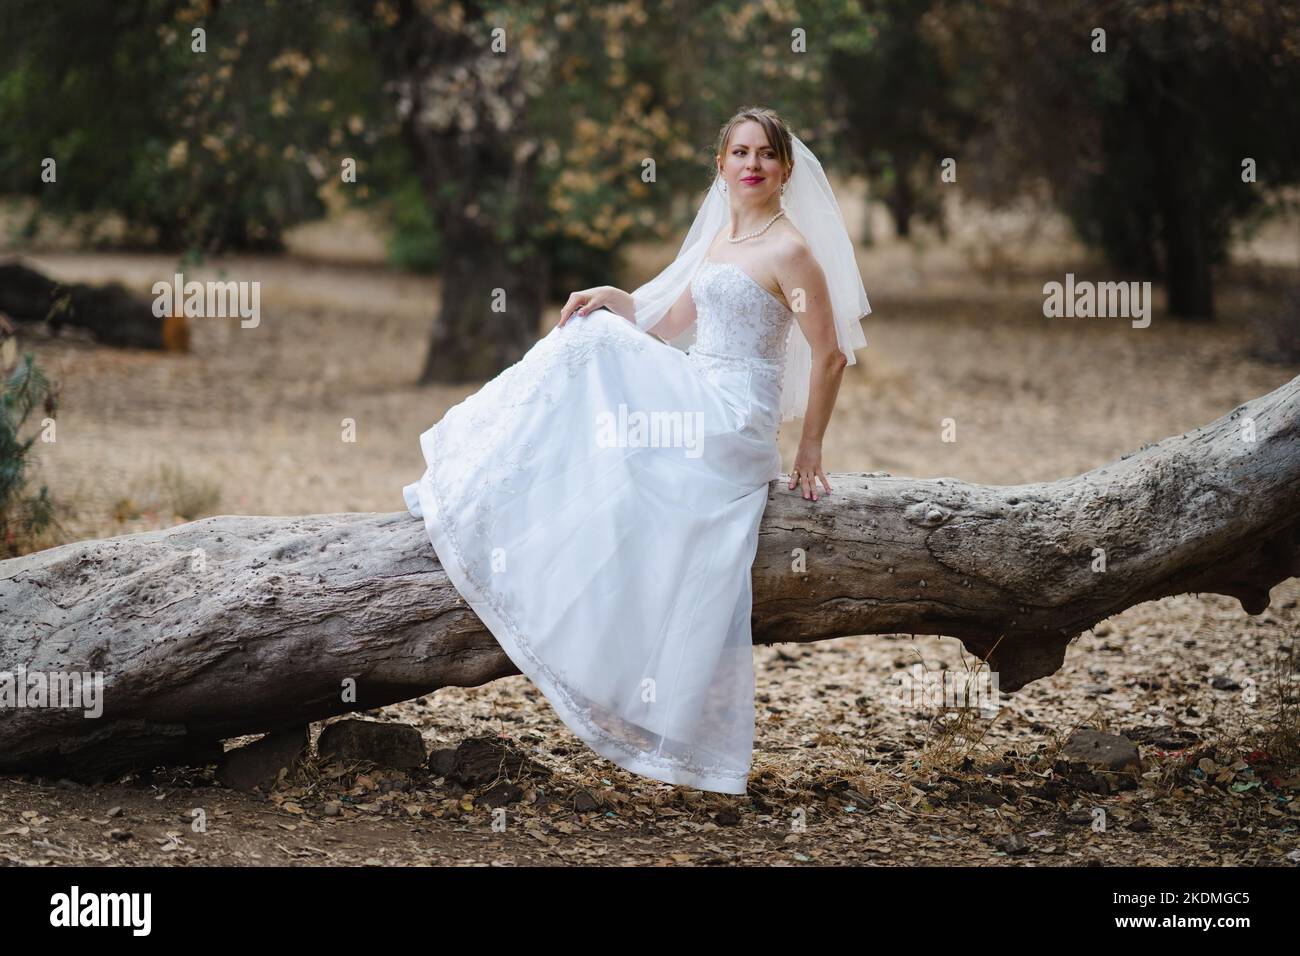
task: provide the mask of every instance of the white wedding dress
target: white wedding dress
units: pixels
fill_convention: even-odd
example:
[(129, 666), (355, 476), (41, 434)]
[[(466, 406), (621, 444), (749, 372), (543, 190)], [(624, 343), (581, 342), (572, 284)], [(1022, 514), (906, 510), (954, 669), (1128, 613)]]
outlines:
[(596, 752), (630, 771), (666, 782), (732, 794), (744, 794), (751, 762), (755, 714), (751, 626), (751, 571), (769, 487), (782, 470), (777, 444), (784, 359), (794, 313), (739, 266), (704, 259), (690, 282), (698, 319), (689, 354), (660, 340), (603, 308), (554, 328), (513, 365), (459, 404), (419, 438), (428, 467), (421, 480), (403, 487), (406, 506), (424, 525), (448, 577), (522, 673), (539, 687), (568, 727)]

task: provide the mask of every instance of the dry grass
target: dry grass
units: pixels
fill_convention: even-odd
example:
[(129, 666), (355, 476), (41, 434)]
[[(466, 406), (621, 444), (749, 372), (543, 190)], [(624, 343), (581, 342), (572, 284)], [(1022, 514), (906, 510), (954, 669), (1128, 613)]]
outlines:
[(173, 521), (177, 520), (190, 521), (216, 513), (222, 494), (221, 486), (211, 479), (192, 477), (181, 467), (163, 463), (153, 472), (136, 480), (137, 491), (132, 495), (120, 499), (113, 505), (113, 516), (120, 523), (143, 520)]

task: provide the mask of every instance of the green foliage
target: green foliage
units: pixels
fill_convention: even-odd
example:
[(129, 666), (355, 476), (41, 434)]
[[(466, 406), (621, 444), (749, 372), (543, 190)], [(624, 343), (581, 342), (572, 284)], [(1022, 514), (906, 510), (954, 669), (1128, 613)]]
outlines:
[[(11, 192), (39, 197), (38, 216), (113, 211), (126, 219), (128, 242), (174, 249), (278, 248), (285, 228), (323, 213), (319, 185), (338, 174), (341, 158), (372, 152), (390, 132), (370, 126), (382, 98), (361, 36), (343, 1), (210, 4), (201, 0), (134, 0), (118, 3), (48, 3), (43, 0), (9, 0), (0, 23), (0, 53), (7, 64), (0, 85), (0, 178)], [(57, 182), (42, 182), (42, 164), (46, 156), (57, 162)], [(206, 51), (195, 51), (192, 30), (204, 29)]]
[(387, 240), (388, 261), (401, 268), (420, 273), (437, 272), (442, 260), (442, 241), (418, 182), (414, 177), (408, 177), (400, 183), (391, 199), (385, 197), (384, 206), (389, 212), (388, 220), (392, 230)]
[[(501, 233), (470, 234), (527, 256), (542, 246), (559, 251), (561, 271), (608, 264), (626, 239), (673, 238), (695, 206), (677, 200), (705, 189), (716, 127), (739, 106), (755, 103), (777, 107), (825, 157), (834, 150), (815, 100), (820, 47), (814, 27), (808, 55), (788, 50), (790, 31), (814, 22), (781, 3), (740, 16), (733, 3), (672, 1), (613, 6), (582, 0), (492, 0), (460, 13), (445, 5), (364, 0), (277, 0), (260, 4), (181, 0), (120, 0), (114, 3), (11, 0), (0, 13), (0, 50), (6, 64), (0, 79), (0, 179), (6, 190), (40, 198), (36, 217), (115, 212), (125, 219), (128, 243), (181, 250), (193, 259), (228, 248), (276, 248), (286, 227), (322, 214), (321, 187), (333, 180), (351, 201), (381, 209), (395, 228), (388, 250), (397, 264), (426, 271), (441, 265), (445, 216), (474, 205)], [(510, 210), (525, 198), (504, 169), (464, 175), (417, 148), (397, 104), (407, 98), (395, 76), (438, 84), (430, 102), (449, 127), (475, 116), (475, 135), (539, 151), (536, 178), (523, 191), (545, 214), (517, 216)], [(513, 61), (487, 49), (487, 33), (504, 28)], [(338, 183), (339, 162), (347, 156), (357, 160), (358, 183)], [(519, 72), (522, 100), (497, 88), (512, 70)], [(58, 182), (41, 182), (41, 160), (57, 160)], [(192, 50), (191, 30), (206, 30), (206, 53)], [(656, 162), (655, 182), (641, 180), (644, 160)], [(767, 64), (757, 72), (749, 54), (758, 48)]]
[(57, 398), (42, 370), (35, 363), (34, 355), (28, 353), (15, 367), (5, 383), (0, 403), (0, 551), (9, 557), (21, 554), (34, 537), (46, 530), (53, 518), (53, 503), (44, 484), (35, 495), (27, 495), (27, 473), (31, 449), (36, 439), (34, 434), (23, 438), (20, 433), (34, 408), (42, 406), (48, 417), (57, 411)]
[[(1224, 260), (1233, 225), (1275, 205), (1275, 198), (1300, 178), (1300, 8), (1283, 0), (1216, 0), (1153, 4), (1129, 0), (1060, 0), (1049, 5), (1020, 0), (942, 0), (941, 44), (947, 57), (973, 56), (980, 66), (972, 81), (984, 133), (969, 151), (981, 158), (976, 176), (963, 179), (990, 198), (1004, 199), (1036, 184), (1045, 184), (1085, 241), (1098, 247), (1120, 270), (1164, 279), (1173, 315), (1208, 315), (1212, 310), (1210, 267)], [(1248, 157), (1257, 162), (1257, 182), (1243, 182), (1242, 163)], [(1105, 29), (1104, 51), (1092, 34)]]
[[(677, 240), (694, 215), (712, 176), (716, 137), (723, 123), (741, 107), (756, 105), (774, 107), (828, 164), (837, 158), (835, 129), (819, 99), (826, 46), (818, 7), (806, 12), (791, 4), (751, 5), (741, 12), (733, 2), (683, 0), (610, 6), (582, 0), (550, 2), (542, 36), (553, 52), (547, 93), (528, 105), (530, 125), (542, 139), (544, 160), (540, 174), (550, 213), (537, 227), (560, 291), (612, 280), (607, 266), (626, 240)], [(808, 33), (808, 53), (792, 50), (796, 29)], [(643, 176), (647, 160), (653, 160), (653, 180)]]
[[(679, 236), (708, 183), (717, 127), (739, 107), (755, 104), (777, 108), (829, 167), (851, 166), (868, 175), (903, 231), (912, 218), (941, 222), (940, 159), (958, 158), (961, 189), (1004, 200), (1046, 183), (1083, 238), (1124, 269), (1155, 275), (1193, 292), (1170, 301), (1203, 302), (1207, 267), (1223, 257), (1232, 225), (1254, 216), (1300, 174), (1300, 12), (1284, 0), (1208, 0), (1155, 4), (1132, 0), (825, 0), (815, 5), (633, 0), (613, 5), (587, 0), (486, 0), (468, 7), (411, 0), (269, 0), (265, 3), (164, 0), (105, 2), (10, 0), (0, 8), (0, 181), (6, 190), (40, 198), (38, 216), (113, 212), (125, 218), (130, 242), (198, 252), (279, 245), (284, 229), (323, 213), (322, 189), (331, 184), (351, 201), (378, 209), (394, 227), (388, 254), (400, 266), (426, 271), (441, 267), (447, 249), (491, 245), (524, 262), (544, 253), (569, 286), (611, 280), (606, 270), (626, 241)], [(1258, 184), (1241, 182), (1242, 158), (1258, 161)], [(58, 162), (58, 182), (40, 181), (45, 156)], [(1091, 50), (1091, 30), (1107, 29), (1108, 51)], [(340, 162), (356, 160), (357, 183), (341, 182)], [(206, 30), (207, 52), (192, 50), (191, 30)], [(500, 30), (507, 49), (489, 48)]]
[(941, 160), (957, 155), (978, 124), (978, 114), (970, 101), (972, 64), (967, 51), (958, 56), (943, 57), (926, 21), (935, 15), (939, 0), (868, 0), (860, 6), (848, 3), (828, 27), (831, 48), (827, 79), (829, 106), (843, 121), (843, 137), (852, 155), (852, 164), (868, 175), (893, 217), (897, 233), (908, 236), (913, 218), (943, 226), (941, 197), (944, 187), (938, 176)]
[[(1102, 248), (1113, 262), (1135, 271), (1168, 272), (1169, 243), (1162, 232), (1180, 222), (1202, 235), (1209, 264), (1224, 261), (1231, 225), (1264, 202), (1266, 190), (1242, 181), (1241, 159), (1256, 157), (1262, 182), (1275, 184), (1300, 180), (1300, 155), (1295, 154), (1294, 129), (1300, 118), (1294, 104), (1300, 85), (1283, 83), (1261, 66), (1284, 51), (1272, 49), (1274, 40), (1258, 34), (1234, 37), (1191, 10), (1180, 15), (1126, 18), (1111, 41), (1119, 47), (1093, 71), (1073, 57), (1082, 105), (1096, 118), (1098, 162), (1084, 168), (1063, 192), (1063, 204), (1082, 236)], [(1292, 50), (1293, 69), (1300, 66)], [(1182, 206), (1181, 216), (1169, 207)]]

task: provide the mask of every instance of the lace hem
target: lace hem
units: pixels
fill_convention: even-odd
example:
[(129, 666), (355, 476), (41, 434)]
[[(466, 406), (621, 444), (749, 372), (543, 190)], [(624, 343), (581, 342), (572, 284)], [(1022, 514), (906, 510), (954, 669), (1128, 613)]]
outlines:
[(586, 732), (581, 735), (601, 755), (613, 760), (616, 752), (627, 769), (675, 784), (695, 786), (701, 789), (740, 794), (747, 792), (749, 772), (692, 758), (671, 758), (649, 752), (610, 732), (595, 720), (595, 709), (576, 700), (562, 677), (536, 654), (504, 602), (475, 572), (472, 563), (465, 560), (453, 520), (445, 508), (442, 496), (431, 485), (427, 489), (433, 501), (436, 526), (431, 531), (441, 537), (450, 551), (451, 563), (444, 564), (444, 569), (458, 589), (496, 634), (505, 633), (522, 659), (521, 668), (535, 683), (544, 684), (561, 697), (567, 713), (579, 721)]

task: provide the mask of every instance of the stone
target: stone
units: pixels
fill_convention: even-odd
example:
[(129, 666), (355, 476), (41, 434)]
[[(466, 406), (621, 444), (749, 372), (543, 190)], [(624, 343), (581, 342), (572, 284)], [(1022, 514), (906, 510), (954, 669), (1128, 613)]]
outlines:
[(407, 769), (421, 766), (426, 760), (425, 746), (420, 732), (412, 726), (400, 723), (352, 719), (343, 719), (330, 724), (323, 729), (317, 742), (317, 751), (322, 759), (348, 763), (368, 761), (378, 765), (398, 769)]
[(1140, 768), (1140, 759), (1137, 745), (1126, 737), (1102, 732), (1089, 728), (1083, 728), (1071, 735), (1061, 751), (1061, 756), (1069, 760), (1079, 762), (1101, 770), (1116, 771)]
[(246, 792), (252, 792), (259, 788), (266, 792), (275, 783), (281, 769), (292, 771), (307, 754), (309, 742), (308, 725), (304, 724), (295, 728), (270, 732), (255, 742), (225, 752), (217, 767), (217, 778), (223, 785)]
[(496, 782), (501, 779), (518, 780), (523, 769), (531, 763), (493, 738), (485, 737), (474, 737), (464, 741), (457, 747), (444, 776), (468, 789)]

